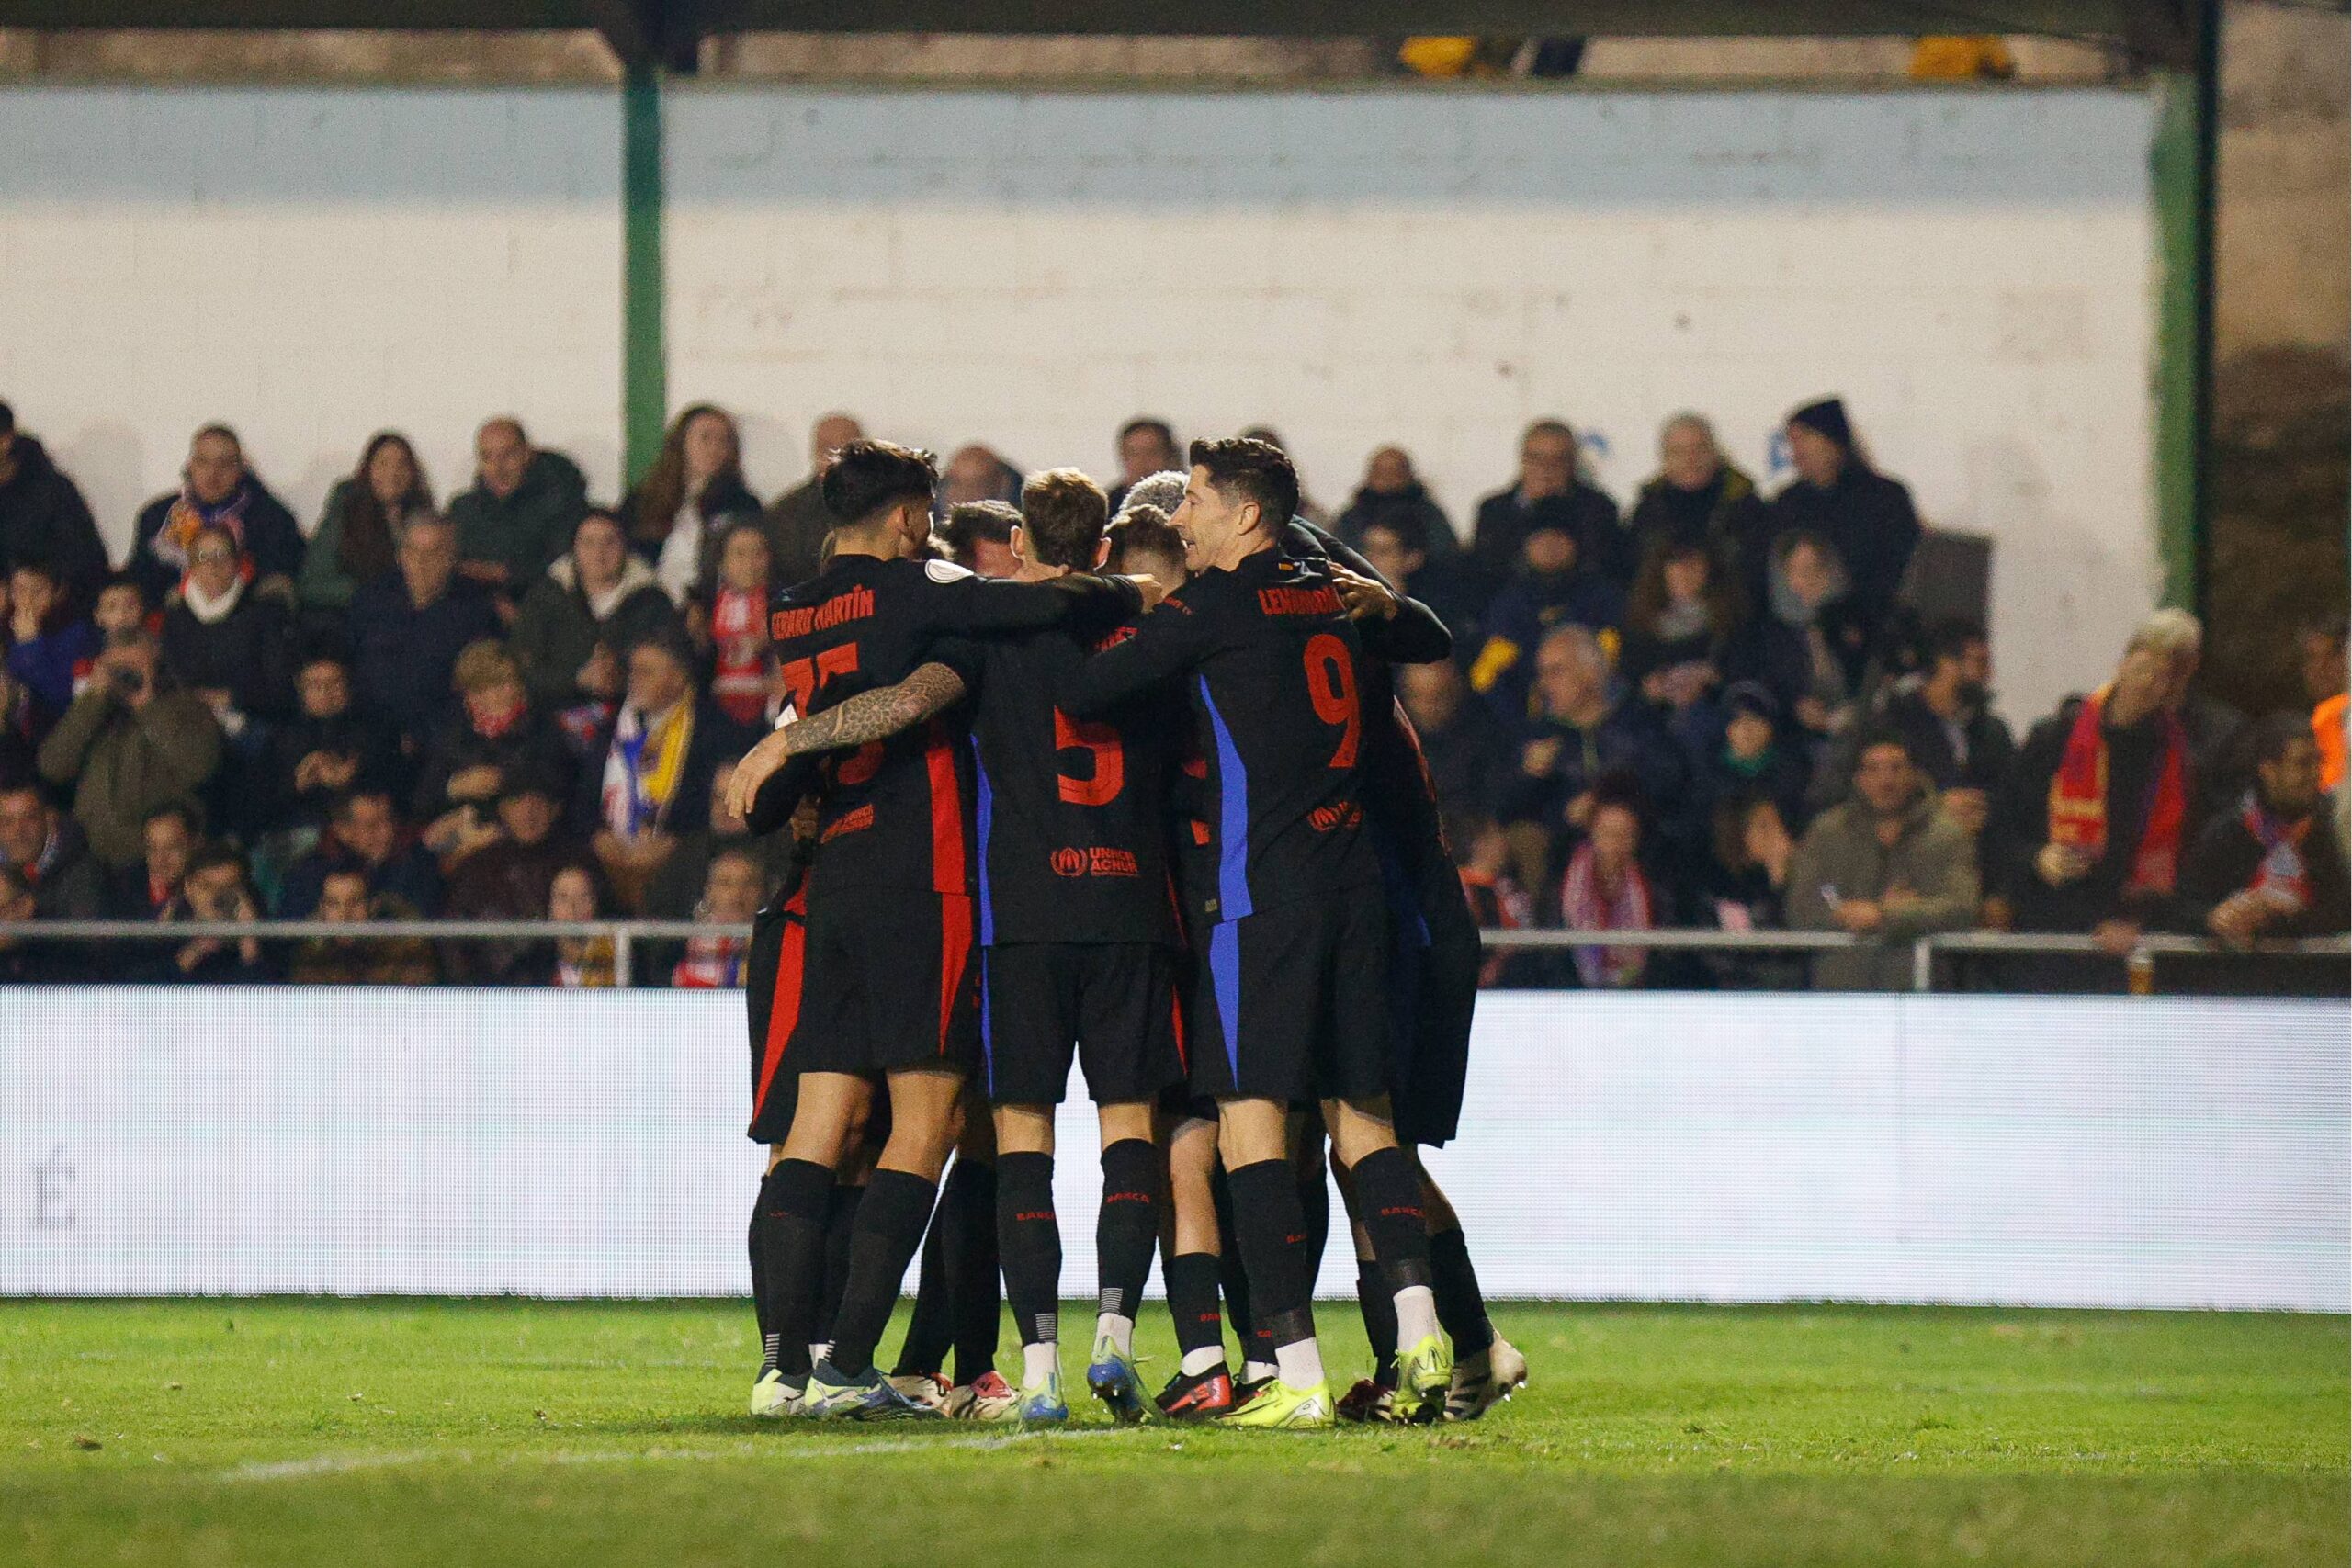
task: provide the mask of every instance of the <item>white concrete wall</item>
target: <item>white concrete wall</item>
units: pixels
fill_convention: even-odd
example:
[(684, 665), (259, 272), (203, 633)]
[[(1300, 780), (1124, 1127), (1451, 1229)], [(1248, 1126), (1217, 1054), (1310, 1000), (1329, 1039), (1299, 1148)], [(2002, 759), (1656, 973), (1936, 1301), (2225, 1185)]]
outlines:
[[(741, 410), (754, 485), (772, 491), (801, 477), (808, 421), (842, 405), (883, 431), (943, 446), (984, 438), (1023, 464), (1109, 467), (1115, 423), (1148, 410), (1194, 434), (1269, 420), (1297, 447), (1313, 494), (1340, 504), (1374, 444), (1406, 443), (1456, 516), (1508, 476), (1519, 425), (1557, 412), (1592, 433), (1595, 478), (1623, 499), (1644, 474), (1657, 419), (1686, 403), (1713, 412), (1742, 463), (1768, 472), (1771, 423), (1794, 400), (1842, 389), (1884, 467), (1911, 481), (1931, 520), (1998, 538), (1995, 615), (2007, 707), (2022, 716), (2098, 675), (2156, 583), (2149, 480), (2152, 266), (2145, 99), (2112, 93), (1060, 95), (682, 88), (669, 99), (671, 391)], [(58, 89), (0, 90), (0, 391), (77, 475), (119, 545), (140, 502), (172, 484), (193, 426), (226, 418), (305, 522), (373, 428), (410, 431), (443, 495), (467, 480), (472, 424), (506, 409), (582, 458), (600, 493), (616, 485), (620, 442), (618, 104), (610, 93)]]
[(144, 500), (175, 484), (191, 430), (214, 419), (238, 428), (257, 470), (311, 528), (328, 486), (351, 468), (368, 434), (387, 425), (409, 433), (441, 498), (471, 482), (471, 429), (484, 415), (508, 410), (581, 458), (600, 490), (617, 479), (620, 435), (620, 132), (617, 97), (604, 92), (146, 90), (14, 87), (0, 92), (0, 393), (80, 481), (119, 554)]
[(1842, 390), (1883, 466), (1911, 482), (1930, 520), (1997, 538), (1995, 621), (2007, 706), (2021, 717), (2100, 676), (2155, 590), (2149, 450), (2153, 301), (2147, 100), (2126, 93), (1043, 95), (710, 89), (674, 94), (669, 117), (671, 390), (742, 409), (754, 476), (773, 486), (801, 472), (808, 421), (839, 405), (885, 433), (944, 447), (980, 438), (1025, 466), (1110, 467), (1114, 425), (1138, 411), (1165, 414), (1186, 434), (1272, 422), (1297, 451), (1313, 495), (1340, 504), (1374, 446), (1404, 443), (1456, 518), (1509, 477), (1520, 426), (1555, 412), (1592, 434), (1595, 479), (1624, 500), (1647, 471), (1658, 420), (1683, 405), (1712, 412), (1741, 463), (1768, 475), (1773, 423), (1797, 400)]

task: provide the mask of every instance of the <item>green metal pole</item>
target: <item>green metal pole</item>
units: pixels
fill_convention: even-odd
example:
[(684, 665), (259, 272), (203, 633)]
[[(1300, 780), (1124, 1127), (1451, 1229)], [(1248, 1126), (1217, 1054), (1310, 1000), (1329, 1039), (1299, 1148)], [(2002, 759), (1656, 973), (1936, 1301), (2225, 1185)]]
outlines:
[(662, 97), (659, 71), (650, 63), (628, 66), (623, 91), (623, 402), (624, 472), (628, 484), (642, 477), (660, 451), (667, 409), (663, 255), (663, 171)]
[(2160, 264), (2155, 377), (2155, 486), (2159, 553), (2164, 570), (2163, 603), (2196, 610), (2203, 604), (2210, 496), (2208, 453), (2211, 428), (2213, 341), (2213, 269), (2218, 133), (2219, 0), (2195, 0), (2195, 68), (2159, 73), (2155, 81), (2159, 117), (2151, 157)]

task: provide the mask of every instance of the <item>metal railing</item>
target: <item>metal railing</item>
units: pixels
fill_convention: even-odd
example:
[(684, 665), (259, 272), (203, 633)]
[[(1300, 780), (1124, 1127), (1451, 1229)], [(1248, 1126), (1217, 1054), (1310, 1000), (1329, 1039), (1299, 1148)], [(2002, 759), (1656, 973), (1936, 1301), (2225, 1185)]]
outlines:
[[(615, 983), (625, 987), (632, 983), (636, 943), (710, 936), (748, 937), (751, 927), (674, 919), (615, 919), (572, 922), (518, 919), (409, 919), (342, 922), (311, 919), (241, 921), (154, 921), (100, 919), (0, 920), (0, 942), (23, 939), (73, 942), (304, 941), (312, 939), (548, 942), (565, 939), (607, 939), (613, 942)], [(2109, 953), (2085, 934), (1972, 931), (1925, 935), (1910, 942), (1913, 990), (1933, 991), (1939, 954), (2104, 954), (2131, 964), (2152, 963), (2157, 955), (2317, 955), (2352, 959), (2352, 944), (2344, 937), (2265, 942), (2240, 949), (2193, 937), (2147, 932), (2126, 953)], [(1659, 927), (1646, 930), (1489, 929), (1480, 933), (1487, 949), (1559, 950), (1589, 947), (1811, 953), (1890, 945), (1842, 932), (1779, 930), (1741, 931)]]

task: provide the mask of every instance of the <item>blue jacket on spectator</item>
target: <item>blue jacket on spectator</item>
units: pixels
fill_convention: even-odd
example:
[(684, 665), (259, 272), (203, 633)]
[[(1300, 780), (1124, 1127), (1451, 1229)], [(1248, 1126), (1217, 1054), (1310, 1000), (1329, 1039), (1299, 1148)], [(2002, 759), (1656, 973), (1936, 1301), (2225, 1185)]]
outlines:
[(1613, 649), (1613, 638), (1624, 617), (1624, 592), (1600, 574), (1580, 569), (1555, 574), (1521, 573), (1494, 598), (1487, 613), (1487, 637), (1470, 670), (1471, 685), (1492, 704), (1507, 723), (1518, 723), (1524, 718), (1535, 650), (1546, 633), (1560, 625), (1580, 625), (1602, 637), (1604, 649)]
[(458, 655), (474, 640), (498, 637), (502, 631), (492, 593), (469, 581), (455, 578), (432, 604), (420, 607), (413, 604), (405, 578), (396, 570), (362, 587), (353, 597), (348, 621), (359, 707), (420, 746), (425, 742), (458, 705), (451, 681)]

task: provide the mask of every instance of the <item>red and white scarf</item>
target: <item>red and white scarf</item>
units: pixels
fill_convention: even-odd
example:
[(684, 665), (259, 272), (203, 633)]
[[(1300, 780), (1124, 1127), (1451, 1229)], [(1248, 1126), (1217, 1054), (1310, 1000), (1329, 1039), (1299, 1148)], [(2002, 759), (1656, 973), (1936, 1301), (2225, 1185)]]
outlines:
[[(2050, 788), (2048, 803), (2049, 841), (2082, 851), (2096, 860), (2107, 852), (2109, 823), (2109, 750), (2102, 716), (2112, 687), (2102, 687), (2085, 700), (2077, 715)], [(2159, 719), (2164, 728), (2164, 747), (2141, 840), (2134, 852), (2125, 894), (2170, 894), (2176, 882), (2187, 809), (2188, 771), (2186, 737), (2177, 717), (2166, 713)]]
[(684, 955), (673, 967), (670, 982), (674, 988), (739, 988), (744, 984), (743, 972), (748, 942), (733, 936), (700, 936), (690, 940)]
[(763, 592), (722, 586), (716, 595), (711, 610), (710, 631), (716, 655), (711, 694), (718, 703), (737, 723), (748, 726), (762, 725), (767, 720), (771, 689)]
[[(1589, 841), (1573, 853), (1563, 883), (1562, 906), (1565, 923), (1573, 930), (1647, 930), (1653, 926), (1653, 895), (1639, 864), (1630, 865), (1615, 889), (1604, 887), (1598, 871), (1593, 847)], [(1595, 988), (1628, 987), (1638, 980), (1646, 955), (1642, 949), (1583, 947), (1574, 950), (1574, 962), (1586, 987)]]

